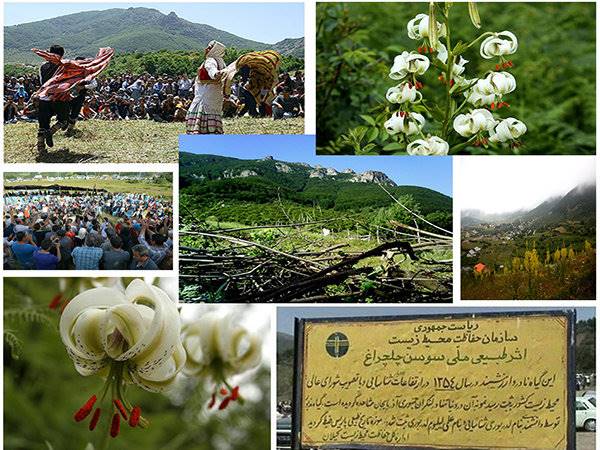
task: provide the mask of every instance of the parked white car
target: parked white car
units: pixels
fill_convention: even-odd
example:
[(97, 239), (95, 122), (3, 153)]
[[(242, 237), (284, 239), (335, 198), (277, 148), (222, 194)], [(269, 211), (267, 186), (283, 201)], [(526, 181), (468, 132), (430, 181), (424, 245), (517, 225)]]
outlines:
[(596, 422), (596, 409), (594, 405), (587, 399), (583, 397), (576, 397), (576, 427), (585, 429), (587, 431), (591, 431), (595, 432)]

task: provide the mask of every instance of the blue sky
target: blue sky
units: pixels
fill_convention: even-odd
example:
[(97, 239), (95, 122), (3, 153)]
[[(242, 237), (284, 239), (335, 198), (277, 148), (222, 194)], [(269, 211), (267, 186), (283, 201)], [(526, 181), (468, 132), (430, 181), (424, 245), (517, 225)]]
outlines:
[(450, 196), (452, 195), (452, 163), (450, 157), (371, 156), (315, 156), (315, 136), (295, 135), (242, 135), (187, 136), (181, 135), (180, 140), (180, 150), (193, 153), (221, 155), (243, 159), (258, 159), (272, 155), (275, 159), (290, 162), (300, 162), (334, 168), (338, 170), (350, 168), (357, 172), (372, 170), (384, 172), (399, 185), (411, 185), (427, 187)]
[[(548, 307), (542, 308), (524, 308), (496, 307), (492, 308), (456, 307), (451, 308), (447, 307), (384, 307), (369, 306), (365, 307), (277, 307), (277, 331), (292, 334), (294, 329), (294, 318), (347, 317), (401, 315), (451, 314), (511, 311), (539, 311), (560, 310), (573, 309), (558, 306), (553, 308)], [(594, 307), (576, 308), (577, 320), (586, 320), (596, 316)]]
[(304, 8), (302, 3), (153, 3), (149, 2), (141, 3), (14, 3), (5, 3), (4, 14), (4, 25), (12, 25), (36, 21), (84, 11), (101, 10), (116, 8), (145, 7), (157, 9), (166, 14), (173, 11), (180, 17), (192, 22), (207, 24), (219, 29), (229, 32), (244, 38), (266, 43), (274, 43), (286, 38), (295, 38), (304, 36)]

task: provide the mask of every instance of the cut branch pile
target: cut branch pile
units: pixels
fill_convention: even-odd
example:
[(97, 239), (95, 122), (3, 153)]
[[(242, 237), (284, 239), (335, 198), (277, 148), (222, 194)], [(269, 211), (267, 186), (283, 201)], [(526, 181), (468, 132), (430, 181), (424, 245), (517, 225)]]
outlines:
[[(201, 221), (194, 223), (190, 213), (185, 218), (186, 230), (180, 231), (180, 236), (190, 236), (197, 246), (180, 246), (180, 281), (184, 290), (192, 288), (195, 301), (244, 302), (332, 302), (355, 301), (394, 302), (452, 302), (452, 259), (440, 260), (433, 257), (437, 250), (452, 250), (452, 233), (432, 224), (435, 232), (418, 228), (418, 221), (426, 220), (411, 211), (415, 217), (414, 226), (392, 221), (388, 227), (375, 227), (347, 217), (333, 220), (253, 226), (215, 230)], [(322, 224), (337, 220), (354, 220), (356, 230), (364, 231), (369, 241), (376, 241), (370, 249), (362, 251), (350, 251), (350, 242), (324, 246), (310, 240), (310, 236), (320, 236)], [(266, 243), (256, 237), (255, 230), (270, 230), (276, 235)], [(346, 231), (340, 231), (338, 235), (343, 236)]]

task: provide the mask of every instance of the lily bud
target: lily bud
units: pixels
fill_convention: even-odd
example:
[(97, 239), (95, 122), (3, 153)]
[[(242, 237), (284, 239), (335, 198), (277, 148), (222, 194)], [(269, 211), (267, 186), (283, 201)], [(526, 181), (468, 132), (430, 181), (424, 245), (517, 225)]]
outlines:
[(481, 26), (481, 21), (476, 2), (472, 1), (468, 1), (468, 6), (470, 18), (475, 28), (479, 29)]

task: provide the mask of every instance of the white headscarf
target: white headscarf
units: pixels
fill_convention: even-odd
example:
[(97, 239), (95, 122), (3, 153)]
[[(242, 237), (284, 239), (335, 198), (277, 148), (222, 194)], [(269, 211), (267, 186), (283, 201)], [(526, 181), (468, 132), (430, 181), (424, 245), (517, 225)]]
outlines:
[(206, 58), (211, 58), (216, 59), (219, 71), (225, 67), (225, 62), (223, 58), (225, 53), (226, 49), (225, 45), (215, 40), (211, 40), (207, 47), (209, 49), (206, 54)]

